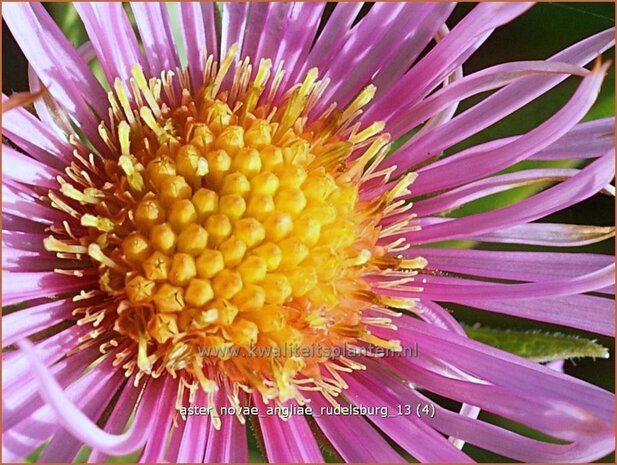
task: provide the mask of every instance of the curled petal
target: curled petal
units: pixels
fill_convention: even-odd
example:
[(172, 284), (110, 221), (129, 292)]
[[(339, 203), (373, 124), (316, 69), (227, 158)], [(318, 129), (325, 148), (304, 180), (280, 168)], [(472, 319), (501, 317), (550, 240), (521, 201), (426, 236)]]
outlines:
[(409, 239), (413, 243), (436, 242), (444, 240), (468, 238), (473, 235), (477, 235), (533, 221), (546, 216), (590, 197), (605, 187), (614, 176), (614, 152), (612, 151), (595, 161), (576, 175), (557, 185), (515, 204), (493, 210), (488, 212), (471, 215), (438, 224), (428, 225), (421, 230), (411, 233)]
[(482, 298), (476, 299), (456, 299), (456, 303), (479, 309), (518, 317), (575, 328), (607, 336), (615, 336), (615, 304), (613, 299), (587, 295), (569, 295), (569, 296), (534, 299), (498, 300), (490, 300)]
[(35, 348), (29, 341), (24, 339), (19, 344), (20, 349), (24, 352), (32, 367), (36, 379), (40, 387), (40, 393), (53, 410), (62, 426), (74, 436), (90, 446), (110, 454), (118, 455), (131, 453), (144, 444), (147, 438), (156, 417), (153, 413), (161, 401), (160, 397), (163, 381), (153, 381), (148, 384), (138, 413), (133, 424), (127, 432), (119, 435), (110, 434), (101, 429), (93, 422), (69, 399), (48, 370), (40, 360)]
[[(411, 283), (409, 290), (376, 289), (380, 294), (403, 297), (413, 294), (414, 297), (423, 296), (433, 300), (450, 302), (471, 299), (499, 300), (506, 299), (526, 299), (550, 297), (570, 296), (599, 290), (615, 284), (615, 265), (611, 264), (598, 270), (568, 279), (558, 279), (534, 283), (514, 284), (499, 284), (480, 281), (474, 281), (455, 278), (432, 276), (423, 277)], [(421, 292), (416, 291), (417, 286), (421, 288)]]
[(571, 159), (592, 158), (599, 157), (614, 147), (615, 141), (614, 133), (615, 123), (614, 117), (610, 117), (587, 122), (580, 123), (558, 140), (546, 148), (531, 157), (530, 159), (537, 160)]
[(615, 228), (598, 226), (545, 223), (531, 223), (514, 226), (474, 236), (470, 239), (482, 242), (508, 243), (512, 243), (560, 247), (573, 247), (591, 244), (605, 240), (615, 236)]
[[(396, 159), (392, 156), (384, 165), (390, 166), (395, 163), (400, 162), (402, 167), (414, 166), (452, 146), (511, 114), (564, 80), (567, 75), (555, 76), (533, 76), (511, 84), (495, 93), (454, 118), (450, 121), (431, 132), (413, 137), (402, 147), (398, 151), (401, 155)], [(611, 47), (614, 42), (614, 29), (608, 29), (575, 44), (550, 58), (549, 61), (569, 63), (581, 66), (596, 58), (601, 53)], [(394, 136), (401, 134), (413, 128), (403, 128), (401, 132), (393, 131)]]

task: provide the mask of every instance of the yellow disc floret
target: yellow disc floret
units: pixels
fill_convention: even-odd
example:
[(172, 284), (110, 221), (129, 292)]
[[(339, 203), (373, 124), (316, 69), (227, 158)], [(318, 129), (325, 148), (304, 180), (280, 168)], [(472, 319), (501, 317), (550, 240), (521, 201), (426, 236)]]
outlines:
[(270, 61), (262, 61), (252, 82), (249, 61), (240, 62), (230, 89), (221, 88), (233, 58), (234, 48), (217, 70), (211, 59), (205, 71), (206, 84), (195, 93), (182, 85), (186, 78), (172, 79), (171, 72), (146, 82), (140, 67), (133, 68), (135, 87), (131, 96), (118, 80), (111, 95), (112, 129), (101, 125), (101, 134), (114, 156), (100, 163), (105, 179), (90, 213), (81, 217), (85, 232), (77, 245), (51, 238), (45, 242), (49, 251), (87, 255), (98, 268), (100, 287), (111, 299), (106, 315), (114, 315), (113, 331), (134, 341), (134, 362), (128, 361), (125, 368), (156, 376), (164, 370), (211, 391), (214, 379), (261, 392), (265, 399), (301, 399), (299, 388), (310, 384), (332, 396), (337, 395), (337, 382), (323, 374), (358, 366), (343, 356), (336, 366), (330, 355), (335, 347), (368, 343), (396, 349), (396, 341), (384, 341), (371, 334), (370, 324), (387, 324), (388, 318), (368, 318), (362, 313), (371, 305), (381, 304), (365, 276), (378, 269), (400, 270), (402, 261), (387, 255), (387, 247), (378, 247), (384, 205), (404, 191), (409, 181), (396, 192), (370, 200), (360, 200), (360, 187), (387, 152), (388, 137), (380, 134), (383, 124), (376, 123), (359, 132), (359, 124), (351, 124), (374, 93), (371, 86), (342, 111), (330, 110), (318, 118), (307, 118), (324, 87), (313, 70), (273, 106), (276, 87), (264, 92), (270, 75)]

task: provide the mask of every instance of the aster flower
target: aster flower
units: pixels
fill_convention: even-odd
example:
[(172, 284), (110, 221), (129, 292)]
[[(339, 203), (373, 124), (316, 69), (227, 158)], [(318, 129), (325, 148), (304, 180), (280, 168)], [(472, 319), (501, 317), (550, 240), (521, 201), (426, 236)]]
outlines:
[[(447, 3), (377, 3), (355, 23), (362, 4), (338, 3), (326, 18), (323, 3), (130, 4), (135, 29), (121, 3), (75, 3), (90, 40), (74, 49), (40, 3), (6, 3), (3, 17), (30, 63), (30, 91), (43, 93), (34, 103), (36, 116), (20, 107), (3, 114), (3, 305), (10, 309), (3, 322), (3, 460), (20, 461), (44, 444), (40, 461), (72, 461), (85, 443), (92, 448), (88, 461), (137, 452), (140, 462), (247, 462), (247, 421), (251, 421), (269, 462), (321, 462), (321, 442), (350, 462), (469, 461), (464, 442), (521, 461), (591, 461), (613, 451), (613, 394), (554, 369), (471, 340), (446, 308), (451, 303), (607, 335), (613, 335), (613, 257), (598, 254), (485, 250), (434, 246), (449, 240), (570, 247), (601, 241), (613, 235), (613, 228), (535, 222), (611, 187), (614, 171), (613, 118), (580, 123), (594, 103), (608, 66), (596, 58), (613, 45), (612, 29), (592, 36), (543, 61), (504, 63), (464, 76), (461, 67), (495, 29), (527, 11), (529, 3), (480, 3), (450, 31), (445, 24), (455, 5)], [(572, 75), (580, 81), (573, 95), (556, 113), (526, 133), (484, 143), (444, 157), (443, 152), (516, 111)], [(475, 200), (519, 186), (551, 182), (551, 187), (513, 204), (460, 218), (445, 214)], [(522, 160), (588, 160), (582, 169), (546, 167), (503, 172)], [(480, 409), (545, 434), (540, 440), (478, 417)], [(286, 415), (282, 409), (351, 409), (359, 415)], [(494, 93), (459, 113), (458, 102), (489, 90)], [(444, 408), (429, 392), (458, 402), (458, 409)], [(179, 19), (181, 35), (174, 37), (169, 10)], [(101, 84), (88, 65), (96, 61), (105, 75)], [(405, 139), (395, 151), (389, 144)]]

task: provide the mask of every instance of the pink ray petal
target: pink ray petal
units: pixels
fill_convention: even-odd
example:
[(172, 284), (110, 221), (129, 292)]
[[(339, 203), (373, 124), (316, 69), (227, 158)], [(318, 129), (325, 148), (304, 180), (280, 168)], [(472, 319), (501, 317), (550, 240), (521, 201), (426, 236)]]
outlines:
[(142, 445), (147, 439), (148, 435), (152, 428), (156, 414), (151, 414), (157, 411), (161, 403), (160, 393), (164, 382), (158, 380), (149, 382), (134, 422), (126, 433), (119, 435), (110, 434), (102, 430), (85, 415), (66, 395), (40, 360), (35, 348), (28, 340), (22, 340), (19, 345), (33, 366), (35, 376), (40, 386), (40, 393), (53, 410), (63, 427), (81, 441), (107, 453), (118, 455), (131, 453)]
[(378, 120), (388, 120), (399, 110), (414, 104), (427, 94), (468, 57), (468, 52), (476, 49), (481, 43), (476, 43), (478, 39), (485, 40), (495, 28), (509, 22), (531, 7), (530, 3), (507, 4), (503, 3), (489, 3), (478, 5), (440, 42), (387, 92), (376, 102), (367, 113), (367, 117)]
[(129, 80), (131, 76), (131, 66), (138, 64), (145, 68), (145, 61), (140, 51), (137, 40), (121, 3), (76, 3), (75, 7), (85, 27), (108, 82), (112, 85), (117, 77), (123, 82), (130, 99), (131, 94)]
[[(202, 463), (206, 447), (206, 441), (208, 437), (208, 432), (210, 424), (210, 416), (192, 415), (187, 417), (184, 428), (182, 438), (176, 458), (176, 462), (187, 463)], [(203, 390), (200, 390), (196, 393), (195, 402), (190, 405), (201, 407), (208, 407), (206, 400), (206, 396)]]
[(170, 25), (168, 11), (165, 3), (149, 2), (132, 2), (131, 7), (144, 49), (149, 72), (151, 76), (160, 76), (161, 72), (165, 70), (174, 70), (180, 65), (179, 60), (177, 55), (177, 51)]
[(455, 299), (457, 303), (483, 310), (565, 326), (581, 329), (594, 333), (609, 336), (614, 336), (615, 332), (614, 318), (615, 314), (614, 299), (585, 295), (571, 295), (569, 296), (544, 298), (540, 299), (496, 300), (478, 299)]
[[(217, 430), (211, 422), (209, 429), (205, 454), (203, 459), (204, 463), (241, 463), (248, 462), (248, 457), (247, 426), (241, 423), (236, 417), (224, 414), (221, 418), (221, 428)], [(221, 388), (215, 395), (215, 403), (218, 409), (222, 406), (230, 406), (229, 402), (224, 391)], [(240, 405), (244, 407), (245, 403), (244, 395), (240, 395)]]
[(610, 255), (579, 253), (551, 252), (491, 251), (468, 249), (434, 248), (432, 249), (413, 249), (412, 255), (425, 257), (429, 263), (428, 268), (471, 275), (502, 279), (509, 279), (525, 281), (541, 281), (559, 278), (572, 278), (609, 265), (614, 262), (614, 257)]
[[(313, 418), (330, 442), (346, 462), (353, 463), (401, 463), (406, 462), (368, 422), (360, 416), (339, 417), (335, 415), (319, 414), (320, 409), (332, 407), (320, 393), (310, 393), (306, 395), (311, 401), (310, 405), (317, 414)], [(363, 439), (358, 442), (358, 438)]]
[(581, 123), (573, 128), (561, 138), (546, 148), (532, 156), (530, 159), (537, 160), (569, 159), (592, 158), (601, 156), (613, 147), (615, 143), (614, 131), (615, 125), (615, 117), (610, 117)]
[(8, 314), (3, 316), (2, 333), (2, 345), (5, 347), (14, 343), (18, 340), (37, 332), (48, 327), (52, 327), (58, 323), (63, 321), (75, 319), (70, 312), (80, 305), (71, 300), (65, 299), (39, 305), (28, 308)]
[(88, 107), (92, 107), (102, 117), (106, 117), (108, 104), (105, 92), (85, 63), (60, 30), (41, 4), (12, 3), (3, 9), (3, 17), (24, 53), (42, 81), (56, 101), (60, 103), (64, 109), (80, 123), (80, 129), (92, 140), (98, 140), (97, 126), (99, 122), (94, 116)]
[[(420, 136), (413, 137), (402, 147), (397, 151), (399, 159), (406, 160), (400, 167), (414, 166), (478, 132), (507, 116), (552, 88), (564, 80), (568, 76), (562, 75), (551, 77), (531, 77), (511, 84), (495, 93), (438, 128)], [(614, 42), (614, 31), (609, 29), (577, 43), (548, 59), (548, 61), (570, 63), (582, 66), (594, 59), (601, 53), (611, 47)], [(392, 126), (390, 130), (395, 137), (413, 128), (396, 129)], [(391, 157), (385, 162), (389, 165), (397, 162)]]
[(266, 415), (266, 407), (261, 398), (261, 394), (253, 394), (253, 401), (260, 411), (259, 420), (267, 457), (270, 462), (299, 462), (322, 463), (323, 459), (315, 439), (305, 419), (301, 416), (290, 416), (285, 422), (276, 415)]
[(434, 242), (475, 236), (539, 219), (590, 197), (605, 187), (610, 182), (614, 175), (614, 152), (609, 152), (589, 165), (574, 176), (542, 192), (538, 193), (515, 204), (482, 213), (466, 216), (442, 223), (430, 225), (410, 234), (409, 241), (416, 243), (420, 243), (428, 241)]
[(345, 396), (353, 403), (363, 406), (380, 408), (384, 406), (388, 408), (388, 417), (384, 418), (380, 416), (372, 416), (368, 418), (393, 440), (401, 446), (417, 460), (424, 462), (466, 463), (473, 462), (466, 454), (460, 451), (445, 438), (426, 425), (415, 415), (397, 415), (397, 404), (381, 394), (379, 389), (369, 385), (358, 371), (348, 375), (343, 373), (343, 377), (349, 385), (349, 389), (345, 391)]

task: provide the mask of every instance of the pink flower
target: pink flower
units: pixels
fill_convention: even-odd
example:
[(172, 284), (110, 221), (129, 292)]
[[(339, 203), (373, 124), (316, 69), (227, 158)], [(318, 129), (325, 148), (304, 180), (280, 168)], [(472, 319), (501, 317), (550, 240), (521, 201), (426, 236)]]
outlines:
[[(3, 460), (21, 460), (45, 443), (40, 461), (72, 461), (84, 443), (93, 448), (89, 462), (138, 451), (142, 462), (247, 462), (247, 420), (251, 420), (270, 462), (319, 462), (324, 460), (314, 433), (316, 428), (343, 460), (353, 462), (403, 462), (402, 451), (423, 462), (469, 462), (465, 442), (520, 461), (593, 461), (614, 450), (613, 394), (553, 369), (470, 340), (442, 303), (453, 303), (612, 336), (614, 257), (588, 253), (516, 252), (436, 247), (435, 243), (456, 239), (525, 245), (578, 246), (612, 238), (613, 228), (535, 222), (611, 187), (614, 174), (613, 118), (580, 123), (595, 101), (608, 66), (595, 59), (613, 44), (613, 29), (594, 35), (543, 61), (506, 62), (463, 77), (462, 65), (496, 28), (524, 13), (530, 3), (480, 3), (450, 31), (445, 25), (453, 3), (378, 3), (354, 26), (361, 4), (338, 3), (320, 31), (324, 3), (181, 3), (176, 9), (181, 37), (174, 37), (168, 7), (162, 3), (132, 3), (135, 32), (121, 3), (75, 3), (90, 40), (76, 51), (39, 3), (5, 3), (4, 18), (31, 65), (30, 90), (49, 89), (35, 104), (36, 116), (19, 107), (3, 114), (3, 306), (11, 306), (3, 325)], [(527, 133), (478, 145), (446, 157), (442, 152), (512, 113), (572, 75), (580, 79), (577, 90), (559, 111)], [(547, 182), (555, 185), (512, 205), (457, 218), (444, 214), (477, 199), (523, 185)], [(560, 443), (532, 439), (477, 417), (481, 409), (559, 439)], [(539, 168), (501, 173), (522, 160), (590, 159), (583, 169)], [(428, 391), (461, 403), (460, 411), (449, 410), (426, 397)], [(494, 93), (458, 114), (458, 102), (488, 90)], [(102, 86), (87, 64), (96, 59), (107, 81)], [(391, 154), (389, 142), (413, 134)]]

